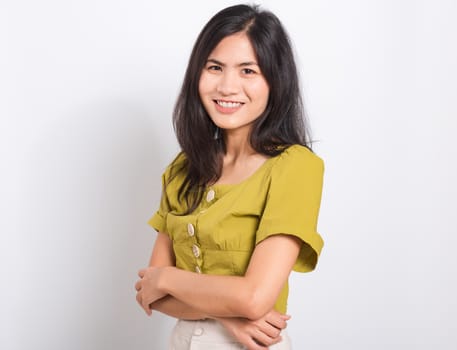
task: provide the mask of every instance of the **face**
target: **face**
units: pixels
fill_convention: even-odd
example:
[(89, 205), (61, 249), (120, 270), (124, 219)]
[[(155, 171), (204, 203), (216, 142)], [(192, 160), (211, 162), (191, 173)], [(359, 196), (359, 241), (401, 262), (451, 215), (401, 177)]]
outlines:
[(269, 94), (269, 87), (259, 67), (254, 50), (245, 32), (224, 37), (210, 54), (202, 72), (199, 83), (199, 95), (206, 110), (213, 122), (227, 133), (234, 132), (249, 132), (253, 122), (260, 116), (267, 106)]

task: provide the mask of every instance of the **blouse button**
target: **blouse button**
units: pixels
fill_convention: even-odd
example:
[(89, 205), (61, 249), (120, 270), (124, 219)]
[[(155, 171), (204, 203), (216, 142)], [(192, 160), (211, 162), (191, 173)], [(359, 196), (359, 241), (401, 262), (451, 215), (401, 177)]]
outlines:
[(215, 192), (212, 188), (211, 190), (209, 190), (207, 194), (206, 199), (207, 202), (211, 202), (215, 197)]
[(195, 257), (198, 258), (200, 255), (200, 250), (197, 245), (193, 244), (195, 245), (192, 245), (192, 251)]
[(189, 222), (187, 228), (189, 236), (192, 236), (190, 237), (194, 236), (195, 233), (194, 226), (190, 223)]
[(196, 266), (195, 268), (195, 272), (199, 274), (203, 273), (202, 272), (199, 266)]

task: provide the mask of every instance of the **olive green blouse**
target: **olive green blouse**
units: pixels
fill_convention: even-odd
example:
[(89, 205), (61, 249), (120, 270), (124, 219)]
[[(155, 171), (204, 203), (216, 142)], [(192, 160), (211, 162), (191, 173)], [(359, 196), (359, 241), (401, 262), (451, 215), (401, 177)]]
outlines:
[[(279, 234), (287, 234), (299, 237), (303, 242), (299, 255), (293, 269), (300, 272), (306, 272), (314, 269), (323, 245), (322, 239), (316, 230), (322, 190), (324, 166), (321, 159), (304, 146), (294, 145), (286, 149), (280, 155), (267, 159), (254, 174), (237, 184), (217, 184), (208, 187), (200, 204), (195, 211), (188, 215), (181, 215), (185, 210), (185, 204), (179, 201), (177, 197), (178, 189), (184, 178), (183, 174), (178, 175), (169, 183), (171, 169), (185, 159), (183, 154), (179, 155), (163, 174), (162, 178), (164, 189), (159, 209), (148, 222), (153, 228), (170, 236), (176, 258), (176, 267), (192, 272), (219, 275), (244, 275), (256, 244), (272, 235)], [(275, 303), (275, 310), (285, 313), (287, 308), (288, 284), (287, 282)]]

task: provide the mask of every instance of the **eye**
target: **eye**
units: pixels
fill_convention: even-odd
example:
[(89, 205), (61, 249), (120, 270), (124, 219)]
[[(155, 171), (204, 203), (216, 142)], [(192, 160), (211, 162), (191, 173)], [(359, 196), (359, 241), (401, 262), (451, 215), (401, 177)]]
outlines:
[(248, 68), (244, 68), (242, 71), (242, 73), (248, 75), (254, 74), (257, 72), (252, 69)]
[(217, 65), (209, 65), (208, 67), (207, 65), (207, 70), (214, 71), (221, 71), (222, 69), (222, 67)]

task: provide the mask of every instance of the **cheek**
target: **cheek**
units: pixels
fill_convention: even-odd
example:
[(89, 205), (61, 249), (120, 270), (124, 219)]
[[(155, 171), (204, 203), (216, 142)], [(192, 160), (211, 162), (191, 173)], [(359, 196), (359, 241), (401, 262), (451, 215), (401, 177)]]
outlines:
[(199, 82), (199, 93), (202, 98), (203, 96), (203, 95), (208, 93), (211, 92), (212, 86), (212, 79), (208, 75), (203, 72), (201, 75)]
[(200, 78), (198, 88), (199, 97), (202, 104), (205, 110), (208, 112), (212, 103), (212, 101), (210, 97), (210, 86), (208, 78), (203, 73)]
[(251, 96), (256, 99), (258, 103), (262, 105), (266, 105), (268, 103), (269, 95), (269, 87), (263, 82), (259, 82), (252, 86), (251, 87), (250, 92), (251, 90)]

